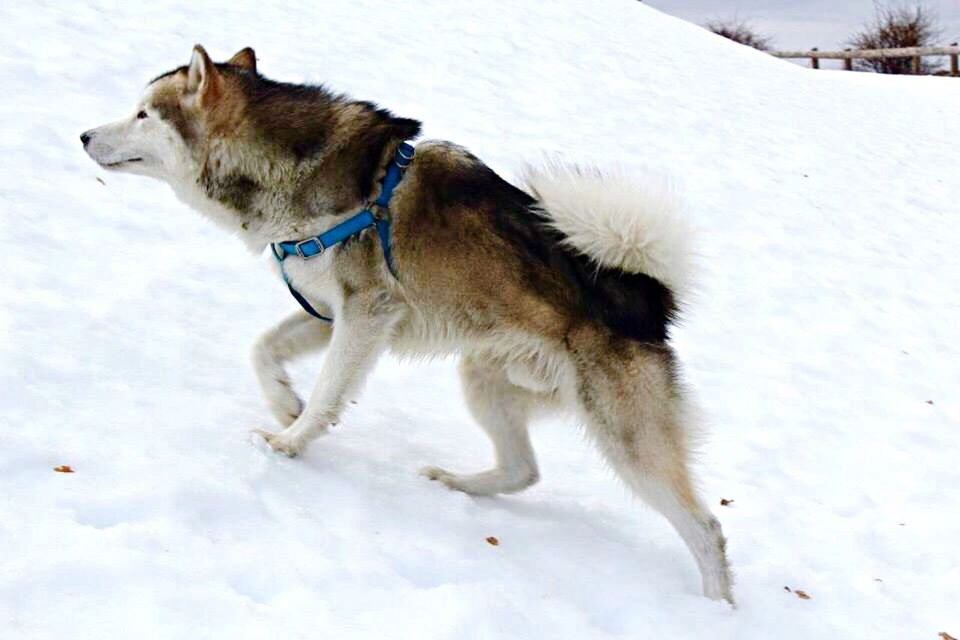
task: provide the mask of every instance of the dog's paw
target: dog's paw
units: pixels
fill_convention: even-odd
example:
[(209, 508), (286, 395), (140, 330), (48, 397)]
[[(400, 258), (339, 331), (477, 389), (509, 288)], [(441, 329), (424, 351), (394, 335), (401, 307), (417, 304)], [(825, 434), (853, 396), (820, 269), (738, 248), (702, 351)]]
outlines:
[(427, 466), (419, 469), (419, 474), (427, 478), (432, 481), (437, 481), (443, 484), (450, 489), (469, 493), (473, 493), (473, 487), (469, 486), (469, 482), (464, 482), (464, 477), (434, 466)]
[(437, 467), (429, 466), (421, 469), (420, 474), (432, 480), (438, 481), (451, 489), (459, 491), (476, 496), (489, 496), (499, 494), (515, 493), (530, 486), (538, 481), (539, 476), (535, 467), (523, 467), (515, 469), (512, 473), (498, 468), (473, 474), (462, 475), (453, 473)]
[(252, 431), (263, 438), (273, 451), (280, 453), (292, 458), (300, 454), (303, 449), (303, 443), (298, 439), (291, 438), (282, 432), (280, 433), (272, 433), (264, 430), (256, 429)]
[(444, 476), (448, 476), (453, 475), (441, 468), (433, 466), (426, 466), (419, 469), (418, 474), (433, 481), (440, 480)]

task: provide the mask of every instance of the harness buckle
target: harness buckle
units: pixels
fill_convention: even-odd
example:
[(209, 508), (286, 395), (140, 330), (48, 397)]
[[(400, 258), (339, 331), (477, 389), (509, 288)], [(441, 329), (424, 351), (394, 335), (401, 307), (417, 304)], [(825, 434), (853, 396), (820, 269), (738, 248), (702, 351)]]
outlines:
[[(402, 169), (408, 168), (415, 154), (414, 148), (406, 143), (404, 143), (397, 149), (395, 161), (396, 165)], [(405, 151), (409, 151), (409, 153), (405, 153)]]
[[(296, 243), (295, 248), (296, 252), (302, 259), (307, 260), (320, 256), (323, 254), (326, 248), (319, 240), (320, 239), (314, 237)], [(305, 247), (310, 247), (312, 245), (316, 248), (309, 253), (305, 252)]]

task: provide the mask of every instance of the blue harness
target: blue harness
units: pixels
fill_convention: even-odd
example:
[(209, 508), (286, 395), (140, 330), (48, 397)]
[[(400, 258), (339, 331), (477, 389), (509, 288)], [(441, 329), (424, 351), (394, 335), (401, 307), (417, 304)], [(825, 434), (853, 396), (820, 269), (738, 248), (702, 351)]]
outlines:
[[(385, 261), (392, 275), (398, 278), (391, 251), (389, 205), (394, 190), (401, 180), (406, 169), (411, 163), (415, 153), (414, 147), (405, 141), (399, 147), (381, 182), (382, 188), (379, 197), (359, 213), (318, 236), (314, 236), (300, 241), (288, 241), (270, 244), (274, 255), (280, 266), (281, 272), (291, 294), (306, 312), (321, 320), (332, 323), (333, 319), (320, 314), (292, 285), (284, 269), (284, 261), (287, 257), (298, 256), (305, 261), (322, 255), (326, 250), (359, 234), (371, 227), (375, 227), (378, 233)], [(379, 216), (374, 213), (374, 207), (384, 215)]]

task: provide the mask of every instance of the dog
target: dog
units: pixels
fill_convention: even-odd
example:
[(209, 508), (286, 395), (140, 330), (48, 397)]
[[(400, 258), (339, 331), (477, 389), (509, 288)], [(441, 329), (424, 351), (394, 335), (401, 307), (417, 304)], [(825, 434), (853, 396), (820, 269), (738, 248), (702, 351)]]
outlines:
[[(270, 411), (284, 428), (277, 433), (258, 431), (273, 450), (294, 457), (338, 420), (383, 352), (420, 355), (459, 354), (462, 385), (470, 410), (495, 445), (496, 466), (469, 476), (430, 466), (421, 473), (451, 488), (476, 495), (519, 492), (538, 481), (538, 469), (528, 433), (528, 420), (541, 409), (573, 411), (623, 482), (671, 522), (697, 561), (706, 597), (734, 602), (722, 527), (697, 492), (690, 472), (694, 427), (679, 378), (677, 360), (667, 338), (689, 279), (689, 237), (668, 190), (642, 188), (623, 176), (555, 163), (526, 171), (521, 188), (506, 181), (465, 149), (447, 141), (419, 141), (414, 158), (381, 215), (390, 217), (389, 246), (371, 228), (309, 260), (294, 257), (277, 265), (293, 290), (333, 324), (324, 323), (299, 310), (259, 337), (253, 351), (254, 366)], [(152, 79), (131, 116), (81, 134), (87, 154), (106, 170), (140, 174), (166, 181), (178, 197), (260, 252), (273, 243), (316, 236), (361, 211), (381, 193), (391, 160), (404, 142), (418, 137), (422, 123), (324, 88), (273, 81), (258, 73), (255, 51), (246, 47), (224, 63), (214, 63), (199, 44), (187, 64)], [(320, 379), (305, 405), (294, 391), (284, 365), (289, 359), (326, 348)]]

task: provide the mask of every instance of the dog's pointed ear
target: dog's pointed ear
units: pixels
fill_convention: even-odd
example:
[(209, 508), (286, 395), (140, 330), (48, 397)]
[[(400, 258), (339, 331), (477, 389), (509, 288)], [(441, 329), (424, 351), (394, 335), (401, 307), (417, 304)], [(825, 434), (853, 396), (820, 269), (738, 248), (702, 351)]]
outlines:
[(246, 47), (239, 51), (230, 58), (227, 63), (233, 66), (239, 67), (249, 71), (255, 74), (257, 73), (256, 64), (256, 58), (254, 50), (250, 47)]
[(220, 75), (215, 65), (205, 50), (201, 45), (195, 45), (187, 73), (187, 91), (198, 95), (202, 102), (207, 102), (216, 98), (219, 93)]

